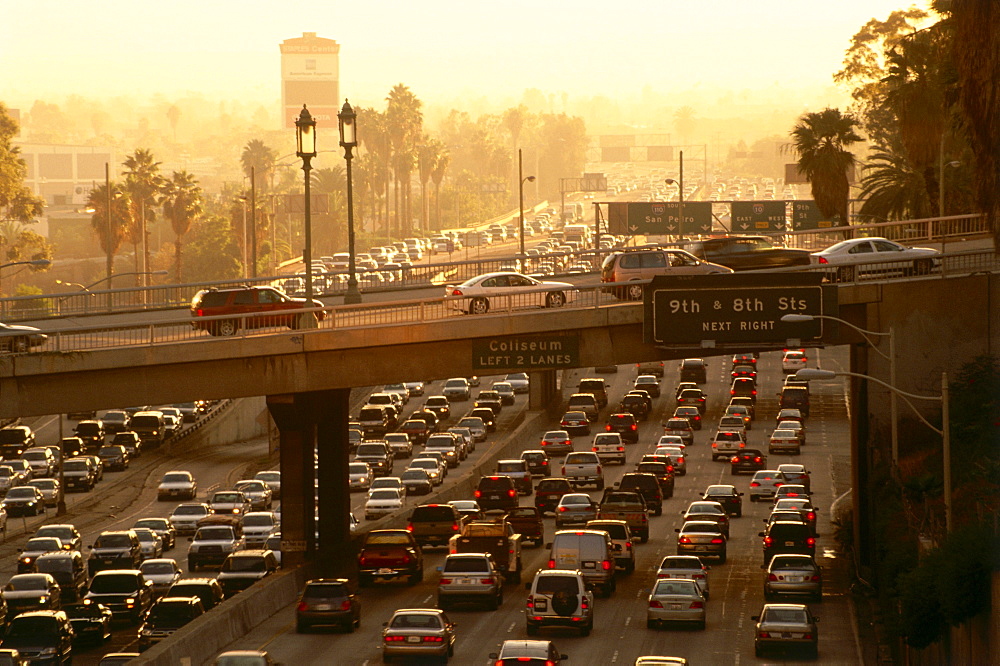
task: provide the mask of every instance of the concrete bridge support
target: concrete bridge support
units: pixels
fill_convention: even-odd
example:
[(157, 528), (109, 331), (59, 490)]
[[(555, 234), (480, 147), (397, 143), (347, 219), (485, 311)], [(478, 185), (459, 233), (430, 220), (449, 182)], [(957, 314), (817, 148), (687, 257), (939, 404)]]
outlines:
[(559, 395), (556, 370), (545, 370), (529, 373), (530, 381), (528, 406), (529, 410), (544, 410), (550, 408)]
[[(280, 433), (280, 467), (282, 474), (282, 547), (283, 565), (294, 566), (310, 560), (318, 561), (323, 576), (348, 576), (353, 569), (353, 554), (347, 546), (350, 542), (350, 501), (347, 470), (349, 457), (347, 430), (350, 388), (267, 396), (267, 405)], [(314, 489), (314, 474), (318, 480), (318, 494)], [(315, 509), (318, 503), (318, 525)]]

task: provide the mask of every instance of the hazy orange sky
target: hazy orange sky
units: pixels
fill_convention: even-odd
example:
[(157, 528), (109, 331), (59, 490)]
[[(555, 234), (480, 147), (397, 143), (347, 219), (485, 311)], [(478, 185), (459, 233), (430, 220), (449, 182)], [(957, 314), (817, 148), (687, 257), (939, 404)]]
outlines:
[(71, 94), (87, 96), (197, 92), (210, 96), (269, 102), (279, 97), (279, 43), (308, 31), (341, 43), (341, 92), (362, 105), (382, 100), (391, 86), (402, 81), (424, 100), (452, 100), (466, 95), (517, 99), (526, 87), (583, 96), (631, 97), (648, 85), (660, 91), (693, 87), (741, 90), (771, 86), (825, 88), (840, 65), (851, 37), (872, 17), (883, 19), (893, 10), (911, 6), (903, 0), (797, 0), (607, 1), (513, 0), (502, 3), (483, 0), (366, 0), (361, 2), (282, 0), (103, 0), (87, 3), (76, 0), (2, 0), (0, 15), (0, 98), (15, 107), (39, 99), (57, 100)]

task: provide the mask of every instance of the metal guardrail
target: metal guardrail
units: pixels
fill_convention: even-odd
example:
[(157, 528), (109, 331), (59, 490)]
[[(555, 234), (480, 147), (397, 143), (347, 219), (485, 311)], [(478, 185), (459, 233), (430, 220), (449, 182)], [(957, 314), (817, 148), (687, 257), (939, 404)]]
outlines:
[[(509, 316), (545, 308), (555, 312), (620, 306), (629, 302), (615, 296), (616, 288), (636, 284), (632, 282), (578, 285), (565, 289), (566, 303), (558, 306), (547, 300), (553, 289), (526, 291), (512, 296), (490, 297), (486, 313), (475, 313), (476, 298), (467, 296), (451, 298), (439, 297), (349, 306), (335, 306), (239, 316), (225, 315), (131, 324), (42, 329), (49, 336), (45, 344), (20, 353), (25, 354), (111, 349), (137, 345), (150, 346), (216, 339), (222, 342), (234, 339), (278, 334), (291, 329), (307, 334), (314, 330), (387, 327), (477, 317)], [(838, 267), (824, 266), (789, 267), (776, 272), (821, 272), (831, 283), (852, 284), (863, 282), (905, 279), (939, 279), (949, 276), (1000, 272), (1000, 258), (990, 250), (943, 254), (930, 273), (917, 272), (912, 260), (855, 265), (849, 275)], [(301, 317), (309, 312), (319, 320), (314, 323)]]
[[(195, 294), (202, 289), (223, 288), (252, 284), (279, 286), (291, 295), (300, 296), (299, 286), (303, 274), (156, 286), (145, 288), (130, 287), (90, 292), (68, 292), (0, 299), (0, 321), (13, 322), (63, 317), (178, 309), (188, 306)], [(906, 243), (925, 242), (940, 242), (946, 247), (949, 240), (981, 236), (990, 233), (983, 215), (963, 215), (896, 222), (888, 222), (815, 230), (790, 232), (773, 236), (788, 245), (813, 250), (822, 249), (848, 237), (870, 237), (879, 236)], [(518, 269), (516, 250), (512, 256), (478, 258), (411, 266), (403, 270), (358, 273), (359, 287), (366, 293), (414, 289), (458, 283), (485, 272)], [(598, 270), (603, 260), (612, 250), (589, 249), (571, 253), (551, 252), (523, 258), (523, 272), (544, 274), (557, 277), (578, 272), (569, 269), (574, 264), (589, 266), (591, 271)], [(322, 298), (342, 296), (346, 289), (347, 273), (314, 275), (315, 294)], [(469, 254), (469, 250), (460, 250), (454, 254)], [(682, 245), (684, 240), (663, 245)]]

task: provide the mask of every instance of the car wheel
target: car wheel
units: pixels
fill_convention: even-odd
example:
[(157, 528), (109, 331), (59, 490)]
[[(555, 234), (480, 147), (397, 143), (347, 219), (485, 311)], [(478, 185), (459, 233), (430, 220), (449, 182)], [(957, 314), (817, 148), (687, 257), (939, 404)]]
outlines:
[(488, 299), (482, 298), (474, 298), (469, 305), (469, 314), (473, 314), (480, 315), (485, 314), (489, 311), (490, 307)]
[(719, 557), (719, 564), (725, 564), (727, 560), (727, 556), (726, 553), (722, 553)]
[(582, 626), (580, 632), (581, 636), (586, 637), (590, 635), (592, 628), (590, 625), (584, 625), (586, 626)]
[(654, 516), (658, 516), (662, 515), (662, 504), (656, 507), (653, 514)]
[(189, 571), (194, 572), (198, 570), (198, 565), (195, 561), (189, 560), (188, 565), (188, 567)]
[(566, 303), (566, 298), (564, 293), (560, 292), (550, 292), (546, 298), (546, 306), (550, 308), (555, 308), (564, 306)]

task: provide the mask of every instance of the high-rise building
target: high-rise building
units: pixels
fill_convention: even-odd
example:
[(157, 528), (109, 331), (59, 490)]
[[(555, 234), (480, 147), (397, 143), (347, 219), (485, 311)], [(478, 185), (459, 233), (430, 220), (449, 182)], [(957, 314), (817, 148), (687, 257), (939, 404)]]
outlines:
[(310, 113), (321, 127), (336, 127), (341, 102), (339, 87), (339, 44), (334, 40), (317, 37), (316, 32), (304, 32), (301, 37), (284, 40), (281, 44), (282, 108), (283, 127), (292, 128), (303, 106), (307, 105)]

